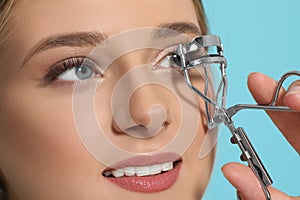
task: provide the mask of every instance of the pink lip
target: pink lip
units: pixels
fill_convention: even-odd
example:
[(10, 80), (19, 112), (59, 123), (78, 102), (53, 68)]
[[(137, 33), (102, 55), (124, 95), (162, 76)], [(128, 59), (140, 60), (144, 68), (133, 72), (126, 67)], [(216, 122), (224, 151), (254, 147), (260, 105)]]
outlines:
[[(111, 182), (120, 187), (127, 190), (135, 192), (150, 193), (159, 192), (167, 189), (174, 185), (180, 172), (182, 162), (178, 162), (172, 170), (160, 174), (149, 176), (137, 177), (139, 176), (133, 176), (127, 177), (125, 176), (117, 178), (112, 177), (106, 178)], [(110, 169), (114, 169), (118, 169), (130, 166), (147, 166), (155, 164), (159, 164), (167, 162), (173, 162), (181, 159), (178, 154), (170, 153), (165, 153), (152, 156), (139, 156), (128, 159), (117, 163), (113, 165)], [(105, 170), (105, 171), (109, 170), (109, 169)]]

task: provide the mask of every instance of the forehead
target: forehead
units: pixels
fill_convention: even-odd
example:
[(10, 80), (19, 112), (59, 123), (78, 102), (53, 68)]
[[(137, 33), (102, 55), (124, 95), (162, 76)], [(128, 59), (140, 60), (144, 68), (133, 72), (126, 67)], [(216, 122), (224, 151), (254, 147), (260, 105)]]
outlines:
[(180, 21), (191, 22), (198, 26), (197, 16), (194, 5), (193, 0), (111, 0), (113, 1), (104, 0), (18, 0), (13, 11), (13, 21), (12, 34), (13, 40), (10, 41), (7, 49), (7, 53), (12, 53), (21, 57), (26, 57), (25, 53), (31, 49), (33, 45), (46, 38), (52, 35), (89, 31), (98, 31), (110, 36), (132, 29), (146, 27), (155, 27), (160, 24)]
[(179, 21), (187, 21), (197, 23), (197, 17), (192, 0), (120, 0), (115, 0), (111, 1), (105, 0), (53, 0), (49, 1), (45, 0), (20, 0), (16, 7), (17, 19), (15, 24), (18, 26), (18, 30), (24, 34), (28, 31), (34, 32), (36, 36), (44, 34), (55, 34), (63, 32), (92, 31), (103, 31), (111, 35), (130, 29), (151, 26), (151, 27), (156, 26), (161, 23), (165, 23)]

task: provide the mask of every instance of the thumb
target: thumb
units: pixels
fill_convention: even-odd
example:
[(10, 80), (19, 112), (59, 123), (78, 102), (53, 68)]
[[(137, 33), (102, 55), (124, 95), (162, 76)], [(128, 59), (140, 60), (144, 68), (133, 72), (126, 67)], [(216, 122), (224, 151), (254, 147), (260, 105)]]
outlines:
[(284, 98), (285, 104), (295, 110), (300, 111), (300, 80), (296, 81), (292, 84), (291, 85), (288, 90), (287, 93)]
[(265, 199), (265, 197), (262, 189), (259, 182), (254, 174), (249, 167), (246, 166), (238, 163), (229, 163), (222, 167), (222, 171), (227, 180), (236, 188), (240, 195), (243, 200), (261, 200)]
[[(222, 171), (227, 180), (236, 188), (242, 200), (266, 200), (266, 198), (263, 191), (261, 186), (260, 183), (255, 175), (250, 168), (246, 166), (239, 163), (231, 163), (227, 164), (222, 167)], [(292, 200), (293, 198), (280, 191), (275, 189), (271, 187), (268, 188), (271, 194), (272, 198), (272, 200)], [(298, 196), (295, 200), (300, 200)]]

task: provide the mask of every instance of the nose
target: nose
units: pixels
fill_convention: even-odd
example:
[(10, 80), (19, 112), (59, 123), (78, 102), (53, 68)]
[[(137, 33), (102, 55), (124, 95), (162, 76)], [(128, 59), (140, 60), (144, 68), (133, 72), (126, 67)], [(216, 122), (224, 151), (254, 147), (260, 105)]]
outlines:
[(143, 56), (139, 56), (136, 54), (131, 54), (122, 57), (118, 61), (118, 81), (114, 89), (112, 97), (112, 102), (113, 122), (112, 126), (115, 131), (121, 132), (137, 138), (147, 138), (152, 137), (159, 133), (161, 129), (170, 123), (171, 119), (166, 97), (164, 99), (164, 90), (162, 86), (157, 84), (153, 78), (154, 75), (151, 64), (143, 64)]

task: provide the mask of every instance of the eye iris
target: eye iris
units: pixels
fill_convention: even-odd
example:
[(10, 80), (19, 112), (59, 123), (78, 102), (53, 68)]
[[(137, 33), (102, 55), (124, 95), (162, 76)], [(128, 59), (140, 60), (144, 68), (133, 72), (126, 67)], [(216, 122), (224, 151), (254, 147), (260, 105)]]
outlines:
[(172, 56), (173, 60), (176, 65), (181, 66), (181, 60), (180, 56), (176, 54), (172, 54)]
[(77, 67), (76, 66), (75, 70), (77, 77), (81, 80), (87, 79), (91, 77), (93, 75), (93, 71), (90, 67), (85, 65), (82, 65)]

